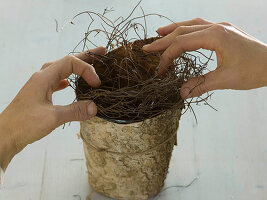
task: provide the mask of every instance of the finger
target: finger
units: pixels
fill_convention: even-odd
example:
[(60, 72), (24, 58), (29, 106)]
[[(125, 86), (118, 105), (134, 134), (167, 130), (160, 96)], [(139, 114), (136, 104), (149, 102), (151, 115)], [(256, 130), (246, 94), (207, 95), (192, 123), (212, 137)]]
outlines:
[(164, 36), (170, 33), (176, 29), (177, 27), (182, 26), (186, 26), (199, 25), (203, 25), (212, 24), (212, 22), (210, 22), (201, 18), (195, 18), (195, 19), (179, 22), (173, 23), (163, 27), (158, 28), (157, 31), (159, 35)]
[(143, 46), (143, 50), (148, 52), (152, 52), (164, 50), (169, 46), (170, 46), (177, 36), (182, 35), (206, 29), (212, 26), (212, 24), (207, 24), (209, 25), (203, 25), (185, 26), (180, 26), (177, 28), (172, 32), (166, 36), (151, 43)]
[(165, 73), (168, 67), (173, 61), (176, 58), (186, 51), (192, 51), (197, 50), (201, 48), (211, 50), (216, 50), (216, 49), (218, 45), (218, 40), (216, 36), (215, 38), (213, 31), (209, 30), (210, 28), (202, 30), (176, 37), (175, 41), (167, 48), (161, 56), (160, 62), (159, 65), (159, 69), (158, 73), (161, 74)]
[(65, 79), (63, 80), (61, 80), (57, 88), (54, 92), (57, 91), (62, 90), (69, 86), (69, 82)]
[(51, 88), (52, 86), (53, 92), (57, 87), (59, 82), (67, 78), (73, 73), (77, 75), (82, 77), (87, 83), (93, 87), (98, 87), (101, 83), (101, 82), (95, 70), (92, 66), (85, 62), (74, 56), (69, 55), (55, 62), (46, 69), (44, 71), (44, 76), (45, 80), (50, 80)]
[(99, 55), (104, 55), (106, 51), (105, 47), (101, 46), (93, 49), (87, 50), (89, 51), (82, 52), (78, 54), (77, 54), (74, 56), (90, 64), (91, 63), (93, 62), (94, 58), (94, 56), (92, 56), (89, 54), (87, 53), (93, 53)]
[[(106, 49), (104, 49), (106, 48), (101, 46), (99, 47), (82, 52), (74, 55), (76, 57), (88, 63), (92, 63), (92, 62), (94, 58), (94, 57), (88, 54), (88, 53), (92, 53), (101, 55), (105, 54)], [(54, 62), (48, 62), (42, 65), (41, 70), (44, 69), (48, 67), (56, 61), (52, 61)]]
[(74, 121), (83, 121), (89, 119), (94, 116), (95, 116), (97, 112), (97, 108), (95, 104), (91, 101), (80, 101), (64, 106), (55, 106), (56, 110), (56, 115), (58, 126), (67, 122)]
[(190, 79), (182, 85), (180, 92), (181, 97), (184, 99), (195, 97), (199, 96), (209, 91), (211, 91), (217, 89), (224, 89), (221, 87), (222, 79), (220, 75), (221, 74), (219, 70), (214, 70), (216, 71), (212, 71), (202, 76), (198, 77), (194, 77)]

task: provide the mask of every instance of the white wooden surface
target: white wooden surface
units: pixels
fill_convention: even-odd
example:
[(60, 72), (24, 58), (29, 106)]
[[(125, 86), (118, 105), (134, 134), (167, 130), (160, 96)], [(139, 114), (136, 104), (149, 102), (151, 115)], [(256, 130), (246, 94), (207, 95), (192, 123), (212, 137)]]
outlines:
[[(211, 103), (220, 111), (216, 112), (207, 107), (194, 107), (200, 122), (196, 125), (192, 113), (189, 112), (182, 116), (179, 132), (179, 146), (174, 149), (169, 172), (165, 187), (179, 185), (186, 185), (196, 177), (200, 177), (188, 188), (170, 188), (159, 195), (156, 199), (206, 200), (247, 199), (267, 200), (267, 87), (255, 90), (247, 91), (218, 91), (214, 94)], [(92, 10), (100, 12), (108, 6), (115, 8), (118, 14), (110, 14), (115, 16), (128, 14), (137, 1), (116, 0), (112, 1), (104, 0), (100, 1), (80, 0), (48, 0), (44, 1), (24, 0), (0, 0), (0, 111), (4, 109), (16, 94), (32, 73), (39, 69), (44, 62), (50, 61), (66, 55), (83, 35), (86, 19), (81, 19), (79, 23), (74, 26), (69, 26), (61, 33), (56, 33), (54, 18), (62, 24), (78, 12), (86, 10)], [(29, 146), (14, 158), (6, 172), (4, 188), (0, 192), (0, 200), (80, 200), (85, 200), (91, 191), (87, 181), (86, 169), (81, 140), (76, 135), (79, 131), (79, 123), (73, 123), (64, 129), (59, 128), (46, 138)], [(177, 21), (198, 17), (202, 17), (216, 22), (227, 21), (232, 23), (265, 42), (267, 42), (266, 8), (267, 0), (237, 0), (233, 1), (195, 0), (144, 0), (142, 6), (146, 12), (161, 13)], [(70, 104), (74, 97), (73, 91), (69, 89), (54, 95), (55, 104)], [(91, 199), (107, 199), (107, 198), (92, 192)], [(151, 24), (153, 29), (165, 23), (158, 20)]]

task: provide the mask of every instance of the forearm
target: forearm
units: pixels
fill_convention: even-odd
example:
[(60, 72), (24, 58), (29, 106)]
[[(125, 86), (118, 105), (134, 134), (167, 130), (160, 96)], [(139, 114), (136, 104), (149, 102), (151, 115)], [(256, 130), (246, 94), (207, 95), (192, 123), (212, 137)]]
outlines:
[(264, 75), (263, 82), (264, 80), (264, 84), (267, 88), (267, 45), (265, 45), (265, 53), (263, 54), (265, 54), (263, 58), (264, 58), (265, 61), (264, 66), (264, 70), (263, 71)]
[(5, 122), (3, 119), (1, 113), (0, 115), (0, 167), (5, 171), (8, 165), (16, 153), (16, 149), (13, 144), (11, 137), (10, 132), (6, 126), (5, 127)]

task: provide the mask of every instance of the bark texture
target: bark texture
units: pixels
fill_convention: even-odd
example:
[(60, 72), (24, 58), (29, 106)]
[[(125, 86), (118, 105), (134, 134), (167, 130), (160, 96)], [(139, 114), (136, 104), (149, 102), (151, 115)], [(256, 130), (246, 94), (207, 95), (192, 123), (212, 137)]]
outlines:
[(118, 199), (137, 200), (144, 200), (149, 198), (158, 194), (162, 188), (167, 174), (173, 148), (176, 143), (177, 137), (176, 133), (179, 125), (179, 121), (181, 113), (181, 109), (170, 110), (163, 114), (154, 118), (145, 120), (141, 122), (128, 124), (119, 124), (107, 121), (98, 117), (95, 117), (87, 121), (81, 122), (81, 130), (80, 132), (84, 142), (84, 148), (88, 173), (88, 180), (92, 187), (98, 192), (110, 197)]

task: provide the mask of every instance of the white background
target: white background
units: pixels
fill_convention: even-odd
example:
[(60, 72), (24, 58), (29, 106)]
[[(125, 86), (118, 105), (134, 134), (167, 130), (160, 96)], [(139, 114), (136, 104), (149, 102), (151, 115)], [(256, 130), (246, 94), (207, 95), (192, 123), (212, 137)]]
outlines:
[[(188, 188), (172, 188), (163, 192), (156, 199), (206, 200), (247, 199), (267, 200), (267, 87), (249, 91), (232, 91), (228, 90), (215, 92), (210, 103), (217, 108), (218, 113), (206, 106), (194, 106), (199, 122), (196, 124), (192, 113), (188, 112), (182, 116), (178, 133), (179, 146), (174, 149), (169, 172), (165, 187), (179, 185), (186, 185), (197, 176), (200, 177)], [(83, 35), (88, 21), (84, 17), (74, 26), (68, 26), (60, 34), (55, 31), (55, 18), (61, 26), (79, 12), (86, 10), (101, 12), (108, 6), (116, 10), (108, 16), (114, 19), (120, 15), (126, 16), (138, 1), (116, 0), (112, 1), (104, 0), (99, 1), (83, 0), (42, 0), (0, 0), (0, 112), (4, 109), (31, 75), (41, 67), (43, 63), (57, 59), (69, 53)], [(79, 200), (79, 196), (85, 200), (91, 190), (88, 184), (82, 142), (76, 135), (79, 131), (79, 123), (75, 122), (63, 130), (61, 126), (44, 139), (29, 146), (13, 159), (6, 172), (4, 188), (0, 192), (0, 200)], [(218, 1), (212, 0), (144, 0), (141, 4), (146, 13), (157, 13), (165, 15), (176, 21), (185, 20), (200, 17), (216, 22), (229, 21), (264, 42), (267, 42), (267, 1), (263, 0), (223, 0)], [(74, 98), (74, 92), (69, 88), (54, 95), (55, 104), (70, 104)], [(167, 23), (163, 20), (154, 20), (150, 25), (149, 35), (153, 36), (156, 28)], [(90, 199), (109, 199), (93, 192)]]

